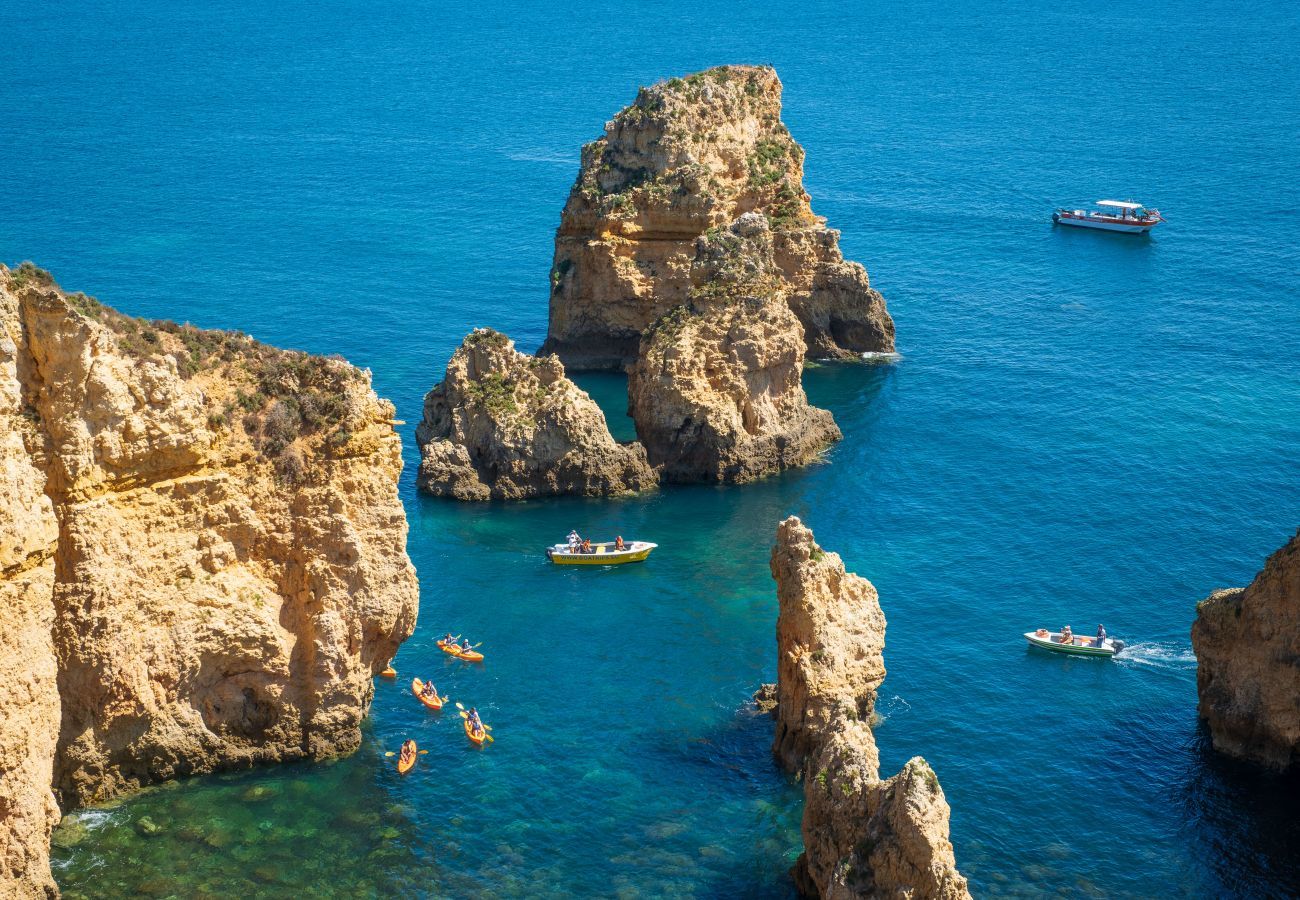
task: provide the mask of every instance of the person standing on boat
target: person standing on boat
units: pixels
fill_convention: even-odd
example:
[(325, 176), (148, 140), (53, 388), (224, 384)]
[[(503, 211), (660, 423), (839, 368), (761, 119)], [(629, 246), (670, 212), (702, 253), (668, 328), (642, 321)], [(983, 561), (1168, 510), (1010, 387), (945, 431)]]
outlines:
[(1104, 643), (1107, 637), (1107, 634), (1102, 624), (1099, 624), (1098, 627), (1095, 646), (1099, 648), (1104, 646)]
[(570, 531), (567, 540), (570, 552), (576, 552), (581, 542), (581, 538), (576, 529)]

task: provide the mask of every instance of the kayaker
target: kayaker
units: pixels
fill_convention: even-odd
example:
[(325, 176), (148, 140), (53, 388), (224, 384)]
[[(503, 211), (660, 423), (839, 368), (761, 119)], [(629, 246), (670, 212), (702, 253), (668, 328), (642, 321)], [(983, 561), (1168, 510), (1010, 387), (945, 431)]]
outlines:
[(454, 646), (454, 637), (448, 632), (442, 640), (442, 644), (449, 646)]
[(1095, 644), (1096, 647), (1103, 647), (1107, 636), (1104, 626), (1105, 625), (1099, 624)]
[(416, 753), (416, 744), (414, 740), (408, 739), (402, 745), (399, 758), (399, 763), (405, 763), (410, 761)]
[(434, 698), (438, 697), (436, 689), (432, 683), (425, 682), (420, 694), (425, 697)]
[(468, 721), (472, 730), (476, 734), (482, 734), (484, 729), (476, 709), (472, 707), (468, 716)]
[(623, 539), (620, 534), (620, 536), (616, 536), (615, 545), (615, 549), (618, 551), (622, 551), (626, 549), (626, 546)]
[(1071, 626), (1067, 625), (1062, 628), (1060, 643), (1065, 644), (1072, 644), (1074, 635), (1072, 634)]
[(459, 649), (462, 653), (466, 653), (471, 652), (473, 648), (469, 640), (466, 637), (463, 641)]

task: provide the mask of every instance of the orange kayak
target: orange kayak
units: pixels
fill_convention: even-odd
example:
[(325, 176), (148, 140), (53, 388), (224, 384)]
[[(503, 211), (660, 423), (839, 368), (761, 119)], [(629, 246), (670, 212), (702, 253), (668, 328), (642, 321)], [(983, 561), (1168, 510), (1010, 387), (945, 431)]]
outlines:
[(404, 761), (399, 757), (397, 767), (399, 774), (404, 774), (410, 770), (414, 765), (418, 757), (418, 747), (417, 750), (411, 754), (410, 758)]
[(484, 658), (483, 654), (472, 650), (465, 651), (454, 645), (447, 645), (441, 639), (436, 643), (442, 651), (465, 661), (476, 662), (482, 661)]
[(486, 733), (485, 731), (476, 735), (472, 729), (468, 719), (464, 719), (464, 729), (467, 736), (471, 742), (478, 746), (482, 746)]
[(411, 687), (413, 693), (428, 708), (436, 711), (441, 710), (448, 697), (438, 697), (436, 694), (432, 697), (427, 697), (422, 694), (424, 683), (420, 678), (414, 678)]
[(385, 670), (381, 671), (380, 676), (387, 679), (392, 679), (396, 677), (397, 671), (392, 666), (388, 666)]

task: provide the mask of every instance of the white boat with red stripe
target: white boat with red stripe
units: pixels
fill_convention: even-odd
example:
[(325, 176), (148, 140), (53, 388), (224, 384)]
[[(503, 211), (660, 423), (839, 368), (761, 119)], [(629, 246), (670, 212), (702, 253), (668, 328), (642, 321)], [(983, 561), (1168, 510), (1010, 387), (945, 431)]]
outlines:
[(1148, 209), (1139, 203), (1131, 201), (1101, 200), (1095, 204), (1099, 209), (1090, 210), (1058, 208), (1052, 215), (1053, 222), (1057, 224), (1128, 233), (1146, 233), (1164, 220), (1157, 209)]

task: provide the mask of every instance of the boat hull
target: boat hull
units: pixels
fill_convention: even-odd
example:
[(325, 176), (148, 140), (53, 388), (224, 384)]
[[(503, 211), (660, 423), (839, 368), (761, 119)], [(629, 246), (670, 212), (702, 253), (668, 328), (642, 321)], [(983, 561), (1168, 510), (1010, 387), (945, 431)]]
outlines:
[(1124, 233), (1132, 233), (1139, 234), (1148, 233), (1158, 222), (1147, 223), (1111, 221), (1101, 219), (1071, 216), (1058, 213), (1053, 215), (1054, 224)]
[(1060, 634), (1049, 633), (1047, 637), (1038, 637), (1035, 632), (1028, 632), (1023, 634), (1030, 646), (1049, 651), (1069, 655), (1112, 658), (1117, 652), (1112, 642), (1108, 640), (1104, 641), (1101, 647), (1091, 646), (1092, 638), (1076, 638), (1075, 640), (1089, 641), (1089, 645), (1081, 645), (1077, 643), (1067, 644), (1062, 644), (1056, 641)]
[(635, 542), (623, 551), (612, 550), (612, 544), (601, 544), (593, 545), (593, 553), (573, 553), (564, 545), (557, 545), (547, 549), (547, 555), (554, 564), (561, 565), (616, 565), (644, 561), (658, 545), (651, 543)]

